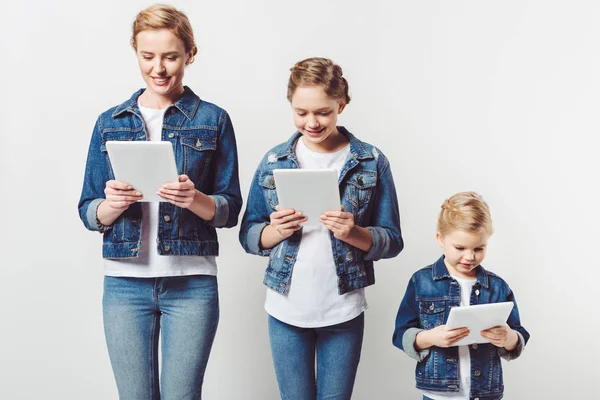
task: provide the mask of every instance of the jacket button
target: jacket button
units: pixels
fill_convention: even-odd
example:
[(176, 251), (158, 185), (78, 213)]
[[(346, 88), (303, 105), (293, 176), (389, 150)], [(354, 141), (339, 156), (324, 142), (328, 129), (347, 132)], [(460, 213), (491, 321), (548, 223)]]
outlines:
[(342, 264), (344, 260), (343, 259), (341, 256), (338, 256), (336, 261), (337, 261), (338, 264)]
[(478, 347), (478, 345), (477, 344), (473, 344), (472, 347), (472, 348), (476, 350)]
[(473, 399), (475, 400), (479, 400), (478, 396), (477, 398)]
[(169, 222), (171, 221), (171, 217), (169, 215), (165, 215), (163, 218), (165, 222)]
[(479, 295), (480, 293), (479, 289), (478, 288), (475, 292), (476, 295)]
[(482, 374), (481, 373), (479, 370), (475, 370), (474, 373), (475, 376), (478, 377)]
[(168, 133), (168, 138), (170, 138), (170, 139), (174, 138), (175, 134), (173, 132), (169, 132), (171, 133)]
[(177, 112), (177, 111), (176, 107), (172, 107), (170, 111), (171, 114), (173, 114)]
[(170, 251), (170, 247), (169, 245), (165, 245), (164, 247), (164, 251), (166, 251), (166, 252)]
[(432, 303), (429, 308), (429, 309), (433, 311), (435, 307), (433, 303)]
[(363, 181), (361, 177), (360, 176), (357, 178), (357, 182), (359, 185), (363, 185)]
[(271, 185), (274, 185), (275, 181), (274, 183), (274, 179), (275, 178), (271, 177), (268, 182), (270, 186)]

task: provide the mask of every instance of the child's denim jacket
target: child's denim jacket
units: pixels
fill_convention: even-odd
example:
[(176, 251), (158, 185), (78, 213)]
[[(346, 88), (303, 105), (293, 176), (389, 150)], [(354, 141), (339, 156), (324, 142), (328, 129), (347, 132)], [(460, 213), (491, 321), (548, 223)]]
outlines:
[[(434, 263), (416, 272), (412, 277), (398, 311), (393, 338), (393, 344), (418, 361), (416, 368), (416, 387), (425, 390), (441, 392), (458, 392), (460, 383), (458, 347), (441, 348), (436, 346), (418, 352), (414, 347), (416, 335), (423, 330), (428, 330), (446, 323), (450, 309), (460, 305), (460, 284), (449, 275), (443, 256)], [(470, 299), (470, 305), (512, 301), (514, 305), (507, 322), (510, 327), (517, 332), (519, 339), (517, 347), (509, 352), (490, 343), (469, 345), (471, 361), (471, 388), (470, 399), (489, 400), (501, 399), (503, 395), (503, 384), (502, 369), (500, 357), (510, 360), (518, 357), (529, 339), (530, 335), (521, 325), (517, 306), (514, 295), (507, 283), (497, 275), (485, 270), (481, 265), (476, 268), (476, 282), (473, 286)]]
[[(373, 266), (373, 262), (383, 258), (391, 258), (399, 254), (403, 247), (397, 198), (393, 179), (388, 160), (377, 148), (359, 140), (343, 127), (338, 127), (339, 132), (346, 136), (350, 142), (350, 158), (344, 166), (338, 180), (341, 200), (344, 210), (353, 213), (356, 225), (369, 229), (372, 236), (372, 247), (367, 253), (335, 238), (331, 232), (330, 236), (332, 249), (338, 277), (338, 293), (342, 294), (371, 285), (375, 282)], [(263, 158), (255, 173), (251, 186), (245, 213), (243, 217), (239, 236), (241, 244), (248, 253), (270, 257), (263, 284), (280, 293), (286, 292), (290, 285), (293, 267), (295, 263), (302, 235), (301, 229), (272, 249), (262, 249), (259, 244), (262, 231), (270, 221), (270, 214), (276, 210), (278, 199), (273, 173), (273, 169), (294, 169), (299, 168), (293, 146), (302, 135), (297, 131), (288, 141), (272, 148)]]
[[(159, 206), (159, 223), (156, 250), (160, 255), (191, 255), (218, 256), (218, 242), (215, 228), (236, 226), (242, 203), (239, 182), (236, 143), (232, 123), (226, 111), (213, 104), (202, 100), (186, 86), (182, 97), (165, 111), (162, 132), (162, 140), (172, 143), (178, 173), (188, 175), (195, 185), (196, 189), (210, 196), (214, 200), (216, 207), (214, 218), (210, 221), (205, 221), (189, 210), (178, 207), (168, 202), (161, 202)], [(124, 103), (108, 110), (99, 116), (94, 128), (89, 148), (83, 186), (78, 207), (81, 220), (88, 229), (103, 232), (103, 258), (122, 258), (138, 256), (141, 240), (142, 207), (140, 203), (134, 203), (109, 227), (99, 225), (96, 218), (96, 210), (100, 203), (105, 200), (104, 188), (107, 181), (115, 178), (106, 149), (106, 142), (110, 140), (129, 141), (148, 141), (144, 122), (136, 101), (144, 90), (140, 90)]]

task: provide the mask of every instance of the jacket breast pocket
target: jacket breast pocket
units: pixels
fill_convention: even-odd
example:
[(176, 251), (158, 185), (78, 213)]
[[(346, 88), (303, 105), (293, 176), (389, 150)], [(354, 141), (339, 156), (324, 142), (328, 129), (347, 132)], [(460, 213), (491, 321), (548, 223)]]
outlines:
[(274, 177), (272, 171), (262, 173), (259, 177), (258, 184), (262, 187), (265, 198), (269, 204), (269, 205), (274, 211), (278, 203), (278, 199)]
[(207, 176), (211, 169), (211, 163), (217, 145), (216, 138), (212, 137), (188, 136), (181, 136), (181, 142), (183, 153), (183, 160), (182, 173), (188, 175), (198, 188), (201, 183)]
[(352, 211), (355, 216), (359, 216), (364, 213), (364, 211), (372, 196), (377, 182), (377, 176), (376, 172), (363, 170), (354, 174), (347, 180), (345, 192), (345, 199), (351, 204), (353, 209)]
[(426, 330), (434, 328), (437, 326), (444, 324), (445, 318), (446, 305), (446, 301), (429, 301), (425, 300), (419, 302), (419, 314), (421, 327)]

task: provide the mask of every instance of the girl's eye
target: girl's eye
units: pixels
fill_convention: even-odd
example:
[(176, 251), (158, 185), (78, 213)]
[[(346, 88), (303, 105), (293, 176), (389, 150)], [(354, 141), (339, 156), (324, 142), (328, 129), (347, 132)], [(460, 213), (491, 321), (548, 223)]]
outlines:
[(455, 245), (455, 249), (460, 250), (461, 251), (465, 249), (462, 247), (456, 247)]
[(176, 57), (167, 57), (167, 60), (171, 61), (175, 61), (176, 59)]
[(474, 250), (478, 252), (483, 251), (483, 248), (477, 248)]
[(307, 114), (302, 112), (297, 112), (297, 115), (300, 116), (304, 116)]
[(330, 115), (331, 112), (329, 111), (327, 112), (323, 112), (319, 113), (319, 115), (324, 116), (326, 116)]
[(146, 60), (150, 60), (153, 58), (149, 56), (143, 56), (143, 59)]

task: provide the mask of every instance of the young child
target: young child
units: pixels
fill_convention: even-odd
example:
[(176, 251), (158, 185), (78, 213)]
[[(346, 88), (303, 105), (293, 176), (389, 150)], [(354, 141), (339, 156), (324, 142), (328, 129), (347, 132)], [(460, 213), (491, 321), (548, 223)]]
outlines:
[[(392, 343), (418, 361), (416, 369), (416, 387), (421, 390), (425, 399), (445, 399), (493, 400), (503, 398), (503, 381), (500, 357), (510, 361), (520, 355), (530, 335), (521, 325), (517, 306), (513, 292), (505, 281), (481, 266), (486, 253), (488, 240), (493, 232), (491, 216), (488, 206), (479, 195), (473, 192), (462, 192), (454, 195), (443, 203), (438, 219), (436, 239), (445, 254), (434, 263), (416, 272), (412, 277), (398, 311)], [(469, 334), (467, 327), (447, 331), (444, 325), (451, 307), (512, 301), (514, 306), (506, 324), (480, 332), (491, 343), (454, 346), (452, 345)]]
[[(290, 400), (334, 399), (339, 400), (350, 399), (361, 352), (364, 323), (363, 313), (367, 307), (364, 288), (374, 283), (373, 261), (396, 256), (403, 248), (396, 192), (388, 159), (376, 148), (358, 139), (345, 128), (336, 125), (338, 116), (349, 102), (348, 85), (339, 66), (325, 58), (311, 58), (299, 62), (292, 68), (288, 84), (288, 94), (297, 130), (288, 140), (267, 152), (255, 173), (240, 231), (240, 240), (247, 253), (270, 257), (264, 280), (267, 290), (265, 308), (269, 315), (269, 334), (273, 360), (282, 399)], [(334, 169), (338, 172), (342, 208), (325, 212), (317, 226), (300, 226), (307, 219), (293, 209), (280, 209), (272, 170), (281, 168)]]

